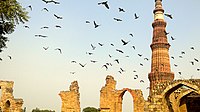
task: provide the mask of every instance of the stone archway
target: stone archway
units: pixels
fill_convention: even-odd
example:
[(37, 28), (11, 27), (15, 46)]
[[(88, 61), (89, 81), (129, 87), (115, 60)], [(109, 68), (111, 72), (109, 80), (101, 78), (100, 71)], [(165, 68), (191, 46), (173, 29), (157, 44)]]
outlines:
[(125, 88), (121, 90), (117, 90), (116, 87), (116, 82), (112, 76), (108, 75), (106, 78), (106, 82), (105, 86), (102, 87), (100, 91), (100, 111), (103, 112), (122, 112), (122, 98), (125, 93), (125, 92), (129, 92), (131, 94), (134, 106), (134, 112), (144, 112), (144, 107), (145, 101), (141, 90), (137, 89), (132, 90), (134, 89)]
[(144, 110), (144, 100), (143, 95), (141, 91), (142, 90), (134, 90), (127, 88), (125, 88), (121, 90), (118, 90), (117, 95), (117, 99), (116, 112), (122, 112), (122, 102), (124, 94), (127, 92), (131, 94), (133, 102), (133, 112), (143, 112)]
[(188, 97), (184, 97), (193, 92), (198, 93), (199, 89), (197, 85), (189, 83), (190, 82), (182, 81), (177, 81), (177, 82), (175, 81), (174, 83), (169, 86), (161, 93), (161, 97), (163, 98), (164, 106), (163, 104), (164, 108), (168, 108), (168, 111), (171, 112), (181, 112), (185, 110), (187, 110), (187, 104), (186, 106), (187, 98)]

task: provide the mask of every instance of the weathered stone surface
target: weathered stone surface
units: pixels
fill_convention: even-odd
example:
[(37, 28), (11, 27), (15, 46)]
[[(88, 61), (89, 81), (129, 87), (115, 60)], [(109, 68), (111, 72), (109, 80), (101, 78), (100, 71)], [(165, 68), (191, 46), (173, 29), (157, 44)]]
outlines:
[(145, 103), (142, 92), (141, 90), (134, 90), (127, 88), (121, 89), (123, 90), (118, 90), (114, 87), (116, 87), (116, 82), (112, 76), (108, 75), (106, 78), (106, 83), (104, 87), (103, 86), (100, 92), (100, 108), (101, 112), (122, 112), (122, 104), (123, 96), (125, 92), (129, 92), (132, 95), (133, 99), (132, 99), (134, 103), (134, 112), (144, 112), (144, 105)]
[(80, 101), (80, 96), (78, 83), (79, 82), (76, 81), (72, 82), (69, 88), (69, 91), (61, 91), (59, 94), (61, 98), (62, 102), (62, 106), (61, 111), (64, 112), (80, 112), (80, 103), (79, 99)]
[(1, 97), (0, 104), (0, 110), (3, 112), (22, 112), (23, 99), (22, 101), (22, 99), (18, 99), (14, 98), (13, 93), (13, 86), (14, 82), (12, 81), (4, 81), (0, 80), (0, 81), (1, 96), (0, 97)]

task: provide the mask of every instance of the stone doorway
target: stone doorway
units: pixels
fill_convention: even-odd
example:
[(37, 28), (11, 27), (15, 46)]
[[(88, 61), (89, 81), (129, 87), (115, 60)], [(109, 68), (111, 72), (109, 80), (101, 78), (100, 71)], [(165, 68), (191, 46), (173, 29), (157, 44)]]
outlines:
[(192, 92), (194, 93), (189, 94), (186, 98), (187, 112), (199, 112), (200, 108), (200, 95), (196, 93)]
[(122, 112), (135, 112), (133, 111), (134, 107), (134, 104), (133, 97), (129, 92), (125, 92), (123, 96), (122, 97)]

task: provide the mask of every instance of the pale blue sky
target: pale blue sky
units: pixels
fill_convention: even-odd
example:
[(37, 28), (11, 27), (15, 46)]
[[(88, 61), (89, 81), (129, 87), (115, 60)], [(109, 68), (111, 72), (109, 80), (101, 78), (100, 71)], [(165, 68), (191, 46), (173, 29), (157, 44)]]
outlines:
[[(148, 92), (145, 88), (149, 86), (148, 76), (151, 62), (143, 60), (146, 57), (151, 59), (151, 51), (150, 47), (152, 36), (152, 29), (151, 25), (153, 21), (154, 0), (108, 0), (109, 10), (102, 6), (96, 5), (102, 0), (59, 0), (60, 5), (46, 4), (40, 0), (18, 0), (23, 7), (32, 6), (32, 11), (28, 8), (30, 19), (26, 24), (17, 26), (15, 32), (9, 36), (8, 48), (3, 51), (0, 56), (3, 60), (0, 64), (0, 80), (11, 80), (15, 82), (14, 87), (14, 93), (15, 97), (23, 98), (24, 102), (23, 107), (27, 107), (29, 112), (36, 107), (43, 109), (50, 109), (60, 111), (61, 107), (61, 100), (59, 96), (59, 92), (65, 90), (69, 90), (70, 83), (75, 80), (79, 80), (81, 108), (89, 106), (99, 107), (100, 88), (105, 85), (105, 79), (107, 75), (113, 75), (117, 83), (117, 90), (128, 87), (134, 89), (141, 89), (146, 99)], [(171, 67), (176, 79), (180, 79), (179, 71), (182, 71), (182, 78), (200, 78), (200, 73), (195, 69), (200, 68), (200, 64), (196, 61), (194, 66), (190, 65), (190, 61), (194, 61), (194, 57), (200, 60), (200, 41), (199, 37), (200, 29), (200, 6), (200, 0), (173, 0), (169, 1), (163, 0), (163, 6), (166, 13), (172, 13), (174, 20), (164, 17), (167, 24), (166, 30), (169, 32), (168, 39), (171, 45), (170, 50), (170, 56), (176, 57), (171, 62)], [(127, 104), (131, 102), (131, 96), (126, 93), (123, 103), (125, 103), (123, 110), (125, 112), (130, 112), (133, 108)], [(107, 62), (111, 62), (114, 66), (109, 68), (107, 72), (102, 66)], [(85, 68), (81, 68), (79, 64), (71, 64), (72, 59), (83, 64), (87, 63)], [(47, 38), (35, 38), (34, 34), (40, 34), (47, 35)], [(94, 29), (93, 20), (101, 25), (98, 29)], [(52, 15), (56, 14), (63, 17), (63, 20), (58, 20)], [(126, 46), (122, 46), (121, 38), (129, 42)], [(117, 12), (119, 7), (123, 8), (127, 12), (123, 13)], [(118, 71), (121, 66), (126, 71), (120, 75)], [(115, 51), (116, 48), (124, 50), (124, 55)], [(123, 19), (122, 23), (113, 20), (114, 17)], [(186, 52), (182, 59), (179, 58), (182, 50)], [(139, 15), (139, 20), (134, 19), (134, 12)], [(98, 48), (93, 51), (90, 45), (91, 43)], [(61, 48), (63, 53), (61, 54), (54, 49)], [(44, 7), (48, 8), (49, 12), (41, 11)], [(119, 66), (113, 59), (120, 59)], [(94, 64), (90, 62), (91, 59), (99, 61)], [(138, 80), (133, 79), (134, 75), (139, 75)], [(39, 29), (44, 26), (48, 26), (50, 29)], [(94, 52), (91, 57), (85, 52)], [(99, 42), (105, 44), (101, 48), (98, 44)], [(55, 27), (55, 25), (62, 25), (61, 29)], [(42, 48), (47, 46), (50, 48), (46, 51)], [(90, 25), (85, 23), (86, 20), (91, 21)], [(132, 45), (136, 46), (136, 51), (131, 48)], [(28, 25), (30, 29), (24, 28), (24, 25)], [(172, 36), (176, 39), (173, 41), (169, 38)], [(134, 37), (130, 37), (129, 33), (133, 33)], [(12, 56), (12, 60), (9, 60), (8, 55)], [(194, 45), (194, 51), (189, 48)], [(146, 83), (140, 83), (141, 78)], [(139, 64), (141, 63), (145, 65), (142, 68)], [(114, 57), (108, 58), (110, 53)], [(110, 45), (112, 42), (115, 46), (113, 47)], [(75, 71), (74, 75), (69, 73)], [(133, 69), (138, 72), (133, 73)], [(140, 53), (142, 57), (137, 56)], [(173, 66), (176, 63), (178, 67)], [(128, 55), (130, 57), (124, 57)]]

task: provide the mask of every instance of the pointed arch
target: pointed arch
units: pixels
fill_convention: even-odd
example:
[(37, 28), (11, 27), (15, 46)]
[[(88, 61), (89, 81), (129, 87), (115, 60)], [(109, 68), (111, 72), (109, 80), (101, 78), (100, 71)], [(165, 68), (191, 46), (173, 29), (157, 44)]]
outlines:
[(118, 98), (117, 103), (117, 107), (120, 107), (115, 111), (120, 112), (122, 112), (122, 99), (125, 93), (128, 92), (131, 94), (133, 101), (133, 105), (134, 109), (133, 107), (134, 112), (139, 112), (143, 111), (144, 107), (144, 100), (143, 95), (141, 90), (134, 90), (127, 88), (125, 88), (121, 90), (118, 90), (118, 95), (117, 100)]
[(176, 112), (180, 112), (178, 111), (179, 105), (176, 104), (181, 102), (180, 101), (175, 104), (171, 98), (173, 97), (170, 97), (172, 94), (178, 90), (182, 91), (182, 89), (187, 90), (182, 97), (178, 97), (179, 99), (179, 100), (188, 94), (192, 92), (197, 92), (198, 94), (199, 88), (197, 85), (189, 83), (190, 82), (182, 81), (174, 81), (174, 83), (173, 83), (169, 86), (167, 86), (161, 94), (162, 99), (163, 97), (163, 102), (166, 102), (163, 104), (166, 104), (165, 107), (168, 107), (169, 111)]
[(179, 88), (183, 86), (185, 86), (193, 90), (198, 91), (199, 90), (198, 86), (194, 85), (184, 81), (178, 81), (172, 84), (173, 85), (167, 86), (167, 87), (161, 94), (161, 95), (164, 99), (166, 96), (166, 95), (170, 94)]

